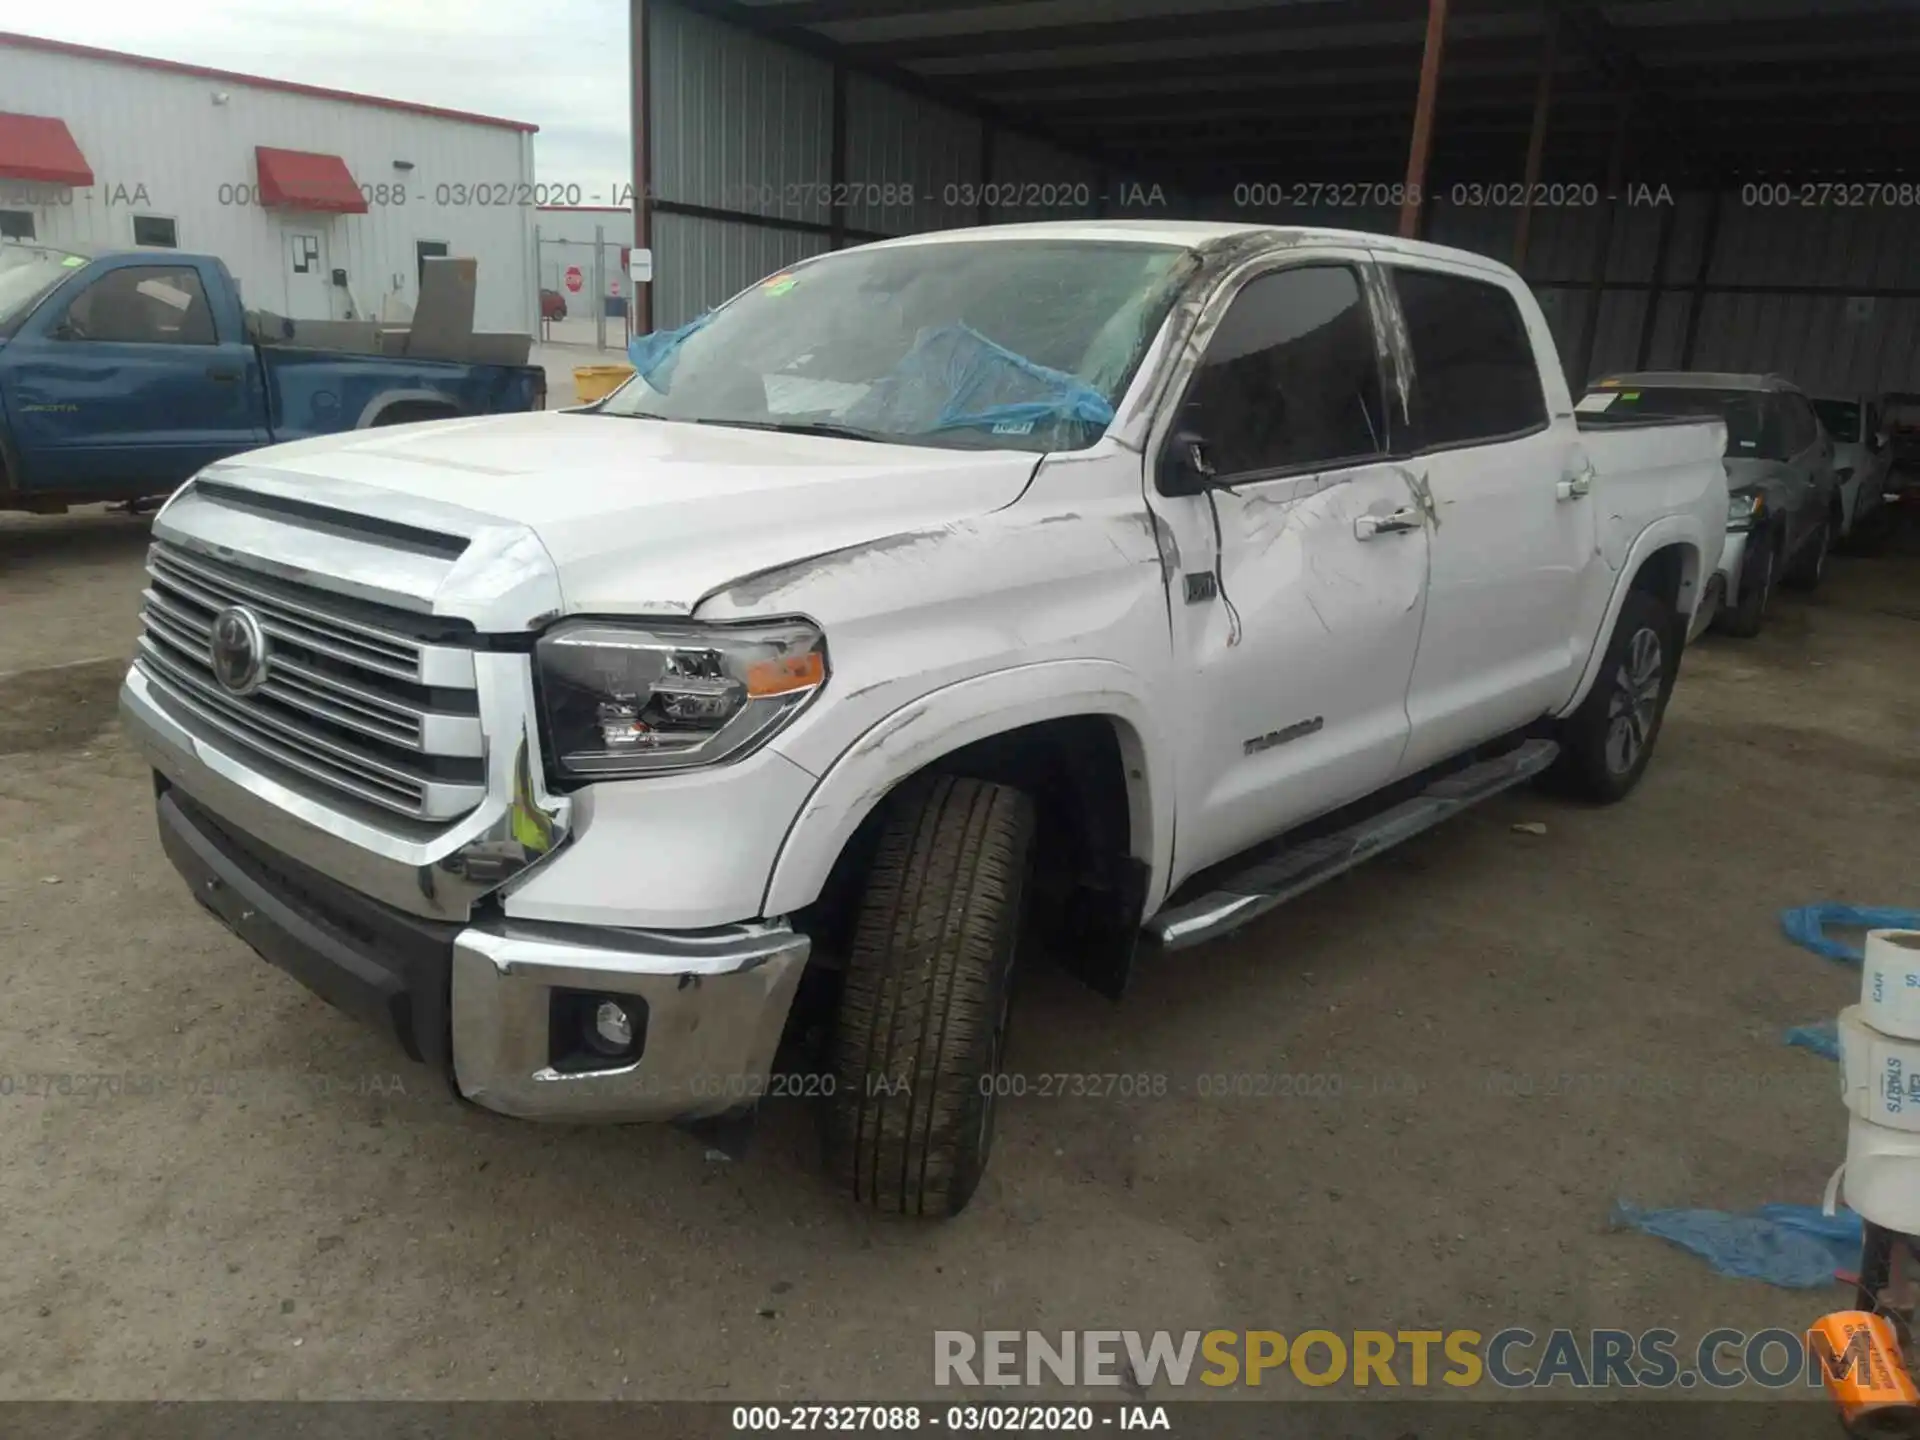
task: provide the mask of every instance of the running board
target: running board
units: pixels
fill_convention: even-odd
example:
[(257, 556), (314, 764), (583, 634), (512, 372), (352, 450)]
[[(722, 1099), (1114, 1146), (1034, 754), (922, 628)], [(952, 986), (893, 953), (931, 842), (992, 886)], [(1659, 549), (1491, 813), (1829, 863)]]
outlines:
[(1560, 750), (1555, 741), (1528, 740), (1512, 751), (1442, 776), (1414, 797), (1343, 829), (1293, 846), (1225, 877), (1213, 891), (1184, 904), (1163, 910), (1145, 925), (1146, 932), (1168, 951), (1196, 946), (1240, 928), (1266, 912), (1329, 879), (1468, 808), (1535, 777), (1551, 764)]

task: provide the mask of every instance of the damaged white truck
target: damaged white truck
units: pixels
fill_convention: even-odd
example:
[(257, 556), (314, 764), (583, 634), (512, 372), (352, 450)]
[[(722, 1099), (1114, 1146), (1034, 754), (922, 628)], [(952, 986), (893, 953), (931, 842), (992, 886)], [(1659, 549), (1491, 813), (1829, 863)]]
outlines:
[[(124, 719), (154, 768), (161, 836), (196, 898), (253, 947), (327, 999), (380, 1024), (471, 1102), (532, 1120), (617, 1121), (735, 1116), (766, 1094), (811, 1094), (826, 1108), (828, 1169), (860, 1200), (888, 1210), (949, 1215), (967, 1204), (988, 1161), (1012, 976), (1027, 937), (1116, 994), (1143, 938), (1163, 953), (1200, 943), (1476, 801), (1541, 774), (1600, 802), (1624, 797), (1644, 772), (1727, 513), (1720, 421), (1582, 428), (1539, 306), (1512, 270), (1476, 255), (1373, 235), (1221, 225), (1084, 221), (936, 233), (820, 256), (755, 285), (702, 320), (639, 346), (639, 373), (606, 401), (568, 411), (398, 427), (282, 445), (211, 465), (157, 515), (139, 647), (122, 695)], [(820, 1063), (800, 1073), (772, 1068), (801, 992), (827, 1017)]]

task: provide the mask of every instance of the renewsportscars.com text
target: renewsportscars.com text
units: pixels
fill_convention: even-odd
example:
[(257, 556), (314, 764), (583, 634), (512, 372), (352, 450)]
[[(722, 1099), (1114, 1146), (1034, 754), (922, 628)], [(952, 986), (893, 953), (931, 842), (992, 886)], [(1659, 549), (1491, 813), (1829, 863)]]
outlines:
[(1748, 1332), (1730, 1328), (1711, 1330), (1689, 1345), (1673, 1330), (1555, 1329), (1543, 1334), (1515, 1326), (1488, 1335), (1476, 1330), (1275, 1330), (1141, 1331), (1131, 1330), (934, 1332), (933, 1383), (944, 1387), (1097, 1386), (1122, 1384), (1219, 1387), (1278, 1385), (1522, 1390), (1547, 1388), (1640, 1390), (1820, 1387), (1823, 1375), (1866, 1374), (1870, 1353), (1865, 1335), (1837, 1354), (1823, 1337), (1777, 1328)]

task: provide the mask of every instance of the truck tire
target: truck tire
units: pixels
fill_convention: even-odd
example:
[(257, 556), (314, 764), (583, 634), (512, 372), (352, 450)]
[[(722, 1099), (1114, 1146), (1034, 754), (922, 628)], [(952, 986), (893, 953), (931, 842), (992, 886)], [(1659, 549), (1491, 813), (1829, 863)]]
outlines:
[(1841, 516), (1837, 499), (1834, 508), (1822, 522), (1817, 532), (1804, 546), (1802, 555), (1782, 578), (1782, 583), (1803, 591), (1811, 591), (1818, 586), (1824, 575), (1830, 551), (1840, 530)]
[(1550, 774), (1561, 790), (1596, 803), (1615, 803), (1630, 793), (1644, 773), (1657, 740), (1677, 671), (1684, 629), (1672, 610), (1657, 597), (1641, 591), (1628, 592), (1593, 687), (1574, 714), (1561, 724), (1561, 751)]
[(1725, 633), (1738, 638), (1752, 638), (1760, 632), (1777, 577), (1779, 553), (1777, 537), (1770, 533), (1747, 553), (1738, 578), (1740, 593), (1736, 602), (1724, 606), (1717, 624)]
[(885, 1212), (949, 1217), (964, 1208), (982, 1176), (991, 1145), (994, 1114), (993, 1082), (1004, 1043), (1011, 980), (1035, 829), (1034, 802), (1021, 790), (980, 780), (936, 774), (911, 782), (891, 797), (860, 901), (836, 1015), (831, 1049), (835, 1082), (827, 1119), (826, 1149), (830, 1172), (856, 1199)]

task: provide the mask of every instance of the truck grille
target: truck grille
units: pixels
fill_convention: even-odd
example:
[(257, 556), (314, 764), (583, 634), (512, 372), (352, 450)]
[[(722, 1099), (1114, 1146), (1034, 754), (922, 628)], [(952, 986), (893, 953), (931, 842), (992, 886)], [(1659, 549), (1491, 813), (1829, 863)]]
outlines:
[[(137, 660), (165, 697), (252, 762), (303, 789), (329, 792), (426, 821), (448, 821), (474, 808), (485, 797), (484, 750), (471, 649), (409, 636), (371, 607), (315, 589), (282, 582), (158, 542), (149, 552)], [(264, 677), (251, 693), (237, 695), (216, 679), (210, 645), (215, 616), (235, 605), (251, 611), (267, 644)]]

